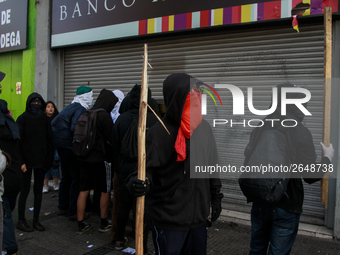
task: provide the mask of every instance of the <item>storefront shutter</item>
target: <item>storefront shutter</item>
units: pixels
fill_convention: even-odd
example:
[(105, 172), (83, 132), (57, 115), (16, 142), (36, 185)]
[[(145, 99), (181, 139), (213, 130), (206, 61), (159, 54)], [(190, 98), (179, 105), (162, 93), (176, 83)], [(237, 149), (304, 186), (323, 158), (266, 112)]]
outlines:
[[(169, 74), (177, 72), (185, 72), (211, 85), (218, 83), (225, 83), (237, 85), (243, 90), (245, 97), (245, 109), (247, 109), (247, 87), (253, 87), (254, 95), (254, 107), (260, 109), (268, 109), (271, 101), (271, 88), (283, 82), (290, 82), (308, 89), (312, 93), (312, 98), (308, 105), (308, 110), (312, 113), (311, 117), (306, 117), (303, 123), (309, 128), (313, 136), (317, 154), (321, 154), (319, 143), (322, 137), (323, 82), (324, 54), (324, 37), (323, 26), (318, 24), (302, 26), (299, 34), (289, 26), (283, 25), (263, 26), (259, 28), (240, 27), (215, 31), (204, 31), (200, 33), (179, 34), (127, 41), (77, 47), (65, 49), (64, 76), (64, 88), (65, 106), (71, 102), (78, 86), (87, 85), (93, 87), (96, 98), (101, 89), (106, 88), (111, 90), (120, 89), (126, 94), (136, 83), (141, 84), (143, 57), (143, 44), (148, 42), (149, 62), (154, 69), (149, 68), (149, 86), (155, 99), (162, 103), (162, 82)], [(243, 152), (249, 140), (249, 134), (253, 128), (247, 127), (243, 128), (240, 123), (231, 129), (230, 124), (223, 126), (218, 126), (213, 129), (218, 148), (220, 165), (241, 167), (244, 159)], [(238, 174), (221, 174), (224, 196), (222, 208), (242, 212), (250, 212), (250, 208), (240, 190), (237, 179)], [(320, 201), (320, 181), (312, 185), (305, 184), (305, 194), (304, 211), (301, 221), (323, 225), (325, 210)], [(213, 101), (208, 98), (208, 113), (205, 117), (211, 125), (216, 118), (238, 121), (263, 118), (263, 116), (255, 116), (246, 111), (246, 116), (232, 116), (232, 97), (228, 90), (219, 90), (224, 107), (214, 105)], [(226, 116), (225, 108), (229, 109), (230, 115)]]

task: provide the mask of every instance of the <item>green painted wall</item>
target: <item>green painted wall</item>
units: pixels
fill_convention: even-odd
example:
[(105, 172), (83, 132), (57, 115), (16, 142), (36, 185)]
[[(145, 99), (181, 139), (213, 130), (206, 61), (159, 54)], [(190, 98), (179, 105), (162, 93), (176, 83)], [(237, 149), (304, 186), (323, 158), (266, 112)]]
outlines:
[[(34, 90), (35, 64), (36, 27), (36, 9), (35, 0), (28, 0), (28, 27), (27, 36), (28, 46), (26, 50), (22, 50), (0, 53), (0, 71), (6, 73), (6, 76), (1, 83), (2, 87), (2, 93), (0, 94), (0, 98), (6, 100), (8, 104), (8, 108), (12, 111), (14, 120), (25, 111), (27, 98)], [(21, 81), (21, 94), (16, 94), (16, 83)]]

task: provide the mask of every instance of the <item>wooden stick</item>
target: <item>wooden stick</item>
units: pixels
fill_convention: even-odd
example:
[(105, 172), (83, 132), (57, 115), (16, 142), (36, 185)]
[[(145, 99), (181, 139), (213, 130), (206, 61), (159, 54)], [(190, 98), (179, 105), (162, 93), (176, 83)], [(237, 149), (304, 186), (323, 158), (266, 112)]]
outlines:
[[(323, 101), (324, 105), (323, 120), (323, 142), (327, 148), (330, 144), (330, 126), (331, 122), (330, 118), (331, 112), (331, 88), (332, 66), (332, 7), (325, 7), (324, 12), (324, 45), (325, 43), (324, 50), (324, 97)], [(321, 185), (321, 201), (325, 206), (326, 211), (328, 207), (328, 182), (329, 174), (327, 173), (322, 180)]]
[[(150, 68), (153, 69), (153, 68), (149, 62), (147, 63)], [(143, 60), (144, 58), (144, 56), (142, 55)]]
[(160, 122), (163, 126), (169, 135), (170, 135), (170, 133), (163, 122), (157, 114), (151, 107), (149, 104), (147, 105), (149, 109), (150, 109)]
[[(147, 113), (148, 88), (148, 80), (147, 73), (148, 59), (147, 44), (144, 44), (144, 59), (142, 81), (140, 101), (139, 115), (138, 138), (138, 179), (145, 181), (145, 167), (146, 163), (145, 142), (146, 121)], [(144, 210), (145, 196), (137, 197), (136, 212), (136, 226), (135, 239), (136, 255), (143, 255), (143, 237), (144, 215)]]

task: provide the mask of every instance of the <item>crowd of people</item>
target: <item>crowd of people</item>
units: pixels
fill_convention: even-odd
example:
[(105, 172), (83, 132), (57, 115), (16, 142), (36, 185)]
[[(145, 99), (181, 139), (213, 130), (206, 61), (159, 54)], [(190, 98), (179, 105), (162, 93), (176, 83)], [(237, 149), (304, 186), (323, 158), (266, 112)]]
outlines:
[[(193, 254), (204, 255), (207, 250), (207, 226), (217, 220), (222, 210), (221, 203), (223, 196), (221, 192), (221, 182), (218, 176), (211, 178), (190, 178), (191, 159), (197, 165), (218, 165), (218, 154), (216, 145), (210, 124), (201, 117), (201, 91), (198, 87), (204, 83), (185, 73), (177, 73), (168, 76), (163, 83), (163, 93), (166, 113), (161, 123), (158, 118), (159, 112), (157, 102), (152, 97), (151, 90), (148, 91), (148, 104), (153, 110), (149, 109), (146, 121), (146, 180), (138, 180), (137, 175), (137, 156), (127, 147), (126, 136), (130, 134), (130, 129), (138, 126), (141, 85), (135, 85), (125, 97), (122, 91), (102, 89), (94, 103), (92, 89), (86, 85), (77, 88), (73, 101), (60, 112), (52, 101), (45, 101), (41, 95), (35, 92), (28, 96), (24, 113), (14, 120), (5, 100), (0, 99), (0, 174), (0, 197), (5, 213), (0, 212), (0, 239), (0, 243), (8, 255), (16, 254), (18, 250), (14, 229), (14, 222), (12, 216), (18, 196), (18, 221), (16, 227), (24, 232), (45, 231), (45, 227), (39, 221), (43, 193), (49, 192), (49, 179), (53, 180), (53, 189), (58, 192), (58, 215), (67, 217), (72, 221), (77, 221), (76, 234), (80, 235), (93, 228), (86, 221), (90, 214), (90, 206), (98, 205), (100, 220), (98, 227), (99, 232), (111, 232), (111, 241), (115, 243), (115, 250), (122, 250), (126, 244), (125, 230), (131, 211), (134, 211), (136, 198), (145, 195), (144, 254), (151, 254), (147, 248), (148, 233), (151, 228), (155, 253), (159, 255)], [(267, 249), (272, 254), (289, 254), (295, 239), (300, 215), (302, 211), (303, 195), (301, 178), (290, 180), (287, 195), (279, 203), (272, 205), (253, 202), (252, 217), (251, 254), (267, 254)], [(300, 116), (292, 108), (291, 117), (299, 121), (298, 127), (290, 130), (291, 143), (294, 153), (294, 162), (304, 164), (315, 163), (316, 156), (312, 138), (308, 129), (302, 125)], [(73, 150), (73, 137), (78, 119), (88, 110), (96, 111), (95, 128), (93, 132), (95, 136), (95, 142), (86, 156), (76, 156)], [(26, 215), (26, 202), (31, 188), (32, 172), (34, 177), (33, 187), (34, 199), (33, 222), (28, 222)], [(322, 162), (330, 164), (334, 153), (333, 148), (323, 146), (324, 157)], [(247, 161), (251, 148), (259, 135), (258, 131), (254, 131), (245, 155)], [(113, 203), (112, 216), (109, 219), (109, 207)], [(0, 71), (0, 82), (6, 75)], [(290, 234), (280, 235), (281, 229)], [(279, 215), (271, 216), (275, 212), (283, 212)], [(269, 118), (281, 118), (275, 115)], [(310, 183), (316, 181), (306, 179)], [(91, 190), (95, 191), (91, 197)]]

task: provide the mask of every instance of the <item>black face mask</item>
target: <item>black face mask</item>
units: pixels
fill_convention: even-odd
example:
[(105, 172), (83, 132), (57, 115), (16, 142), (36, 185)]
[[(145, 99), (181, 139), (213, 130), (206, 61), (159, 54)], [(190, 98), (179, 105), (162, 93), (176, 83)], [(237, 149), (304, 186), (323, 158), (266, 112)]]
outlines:
[(30, 104), (30, 108), (33, 114), (36, 116), (40, 115), (41, 111), (41, 105), (37, 104)]

